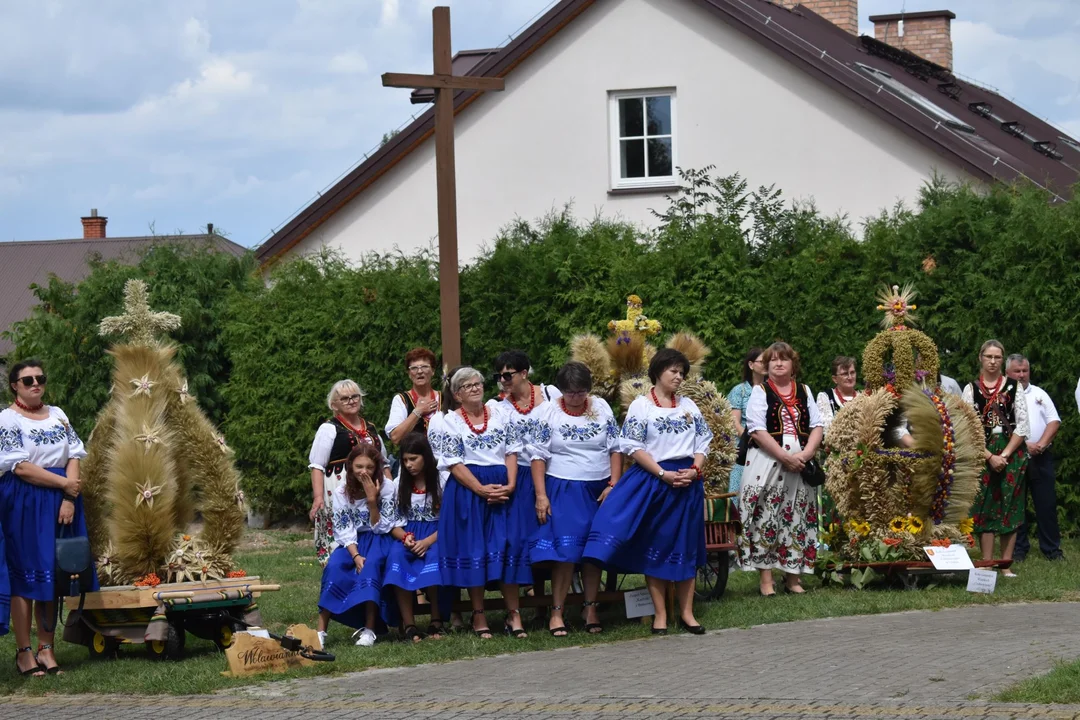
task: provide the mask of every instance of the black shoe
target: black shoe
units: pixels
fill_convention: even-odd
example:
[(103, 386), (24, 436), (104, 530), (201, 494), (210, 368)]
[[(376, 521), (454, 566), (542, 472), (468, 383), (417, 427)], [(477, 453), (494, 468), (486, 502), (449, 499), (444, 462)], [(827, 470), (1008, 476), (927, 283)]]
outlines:
[(667, 628), (660, 628), (652, 627), (650, 632), (654, 635), (665, 636), (669, 633)]
[(1013, 562), (1023, 562), (1026, 558), (1026, 554), (1014, 554), (1013, 559), (1012, 557)]
[(681, 619), (679, 621), (679, 626), (683, 629), (692, 634), (697, 635), (702, 635), (706, 633), (706, 631), (704, 627), (700, 625), (690, 625)]
[(1065, 557), (1063, 553), (1060, 553), (1047, 557), (1047, 560), (1052, 562), (1057, 561), (1064, 561)]

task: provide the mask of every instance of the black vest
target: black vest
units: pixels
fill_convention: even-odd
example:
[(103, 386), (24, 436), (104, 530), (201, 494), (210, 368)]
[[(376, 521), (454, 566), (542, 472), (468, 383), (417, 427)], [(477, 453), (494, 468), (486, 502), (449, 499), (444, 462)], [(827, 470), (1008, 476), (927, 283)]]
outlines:
[(1007, 377), (993, 404), (988, 404), (988, 399), (983, 395), (978, 377), (972, 384), (974, 404), (979, 414), (984, 428), (985, 442), (989, 445), (994, 427), (1001, 427), (1007, 437), (1015, 431), (1015, 414), (1014, 409), (1017, 393), (1017, 381)]
[[(335, 427), (336, 431), (335, 439), (331, 449), (329, 461), (326, 470), (326, 474), (335, 474), (343, 468), (346, 460), (353, 447), (362, 441), (360, 435), (354, 432), (344, 425), (336, 416), (326, 421)], [(376, 428), (365, 419), (361, 418), (367, 433), (367, 441), (377, 449), (381, 455), (382, 449), (382, 444)]]
[[(767, 382), (762, 385), (767, 397), (766, 430), (779, 443), (782, 439), (784, 432), (784, 420), (788, 418), (789, 412), (780, 396), (772, 390), (771, 385)], [(796, 386), (796, 410), (792, 411), (796, 421), (796, 432), (801, 445), (805, 445), (810, 435), (808, 401), (805, 386), (799, 382)], [(751, 439), (751, 446), (759, 446)]]

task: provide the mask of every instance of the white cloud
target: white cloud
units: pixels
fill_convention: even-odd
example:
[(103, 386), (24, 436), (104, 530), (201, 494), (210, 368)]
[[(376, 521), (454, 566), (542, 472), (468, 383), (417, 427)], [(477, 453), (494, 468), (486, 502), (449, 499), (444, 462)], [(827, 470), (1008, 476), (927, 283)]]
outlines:
[(399, 0), (381, 0), (381, 5), (380, 24), (385, 27), (394, 24), (397, 20), (399, 12)]
[(195, 18), (189, 18), (184, 24), (182, 32), (183, 51), (189, 56), (195, 58), (200, 58), (209, 52), (211, 39), (210, 32), (204, 23)]
[(358, 51), (352, 50), (335, 55), (331, 60), (328, 67), (331, 72), (341, 74), (362, 74), (367, 72), (368, 66), (366, 59)]

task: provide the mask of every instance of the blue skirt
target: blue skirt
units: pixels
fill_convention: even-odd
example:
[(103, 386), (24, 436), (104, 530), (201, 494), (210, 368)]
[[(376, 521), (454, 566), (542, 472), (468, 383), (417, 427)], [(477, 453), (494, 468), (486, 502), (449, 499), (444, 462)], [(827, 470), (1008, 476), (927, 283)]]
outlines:
[(535, 488), (531, 473), (531, 467), (519, 465), (515, 489), (508, 503), (509, 518), (508, 523), (508, 547), (504, 582), (516, 584), (529, 584), (534, 582), (531, 565), (529, 542), (540, 526), (536, 516), (535, 503)]
[(608, 480), (590, 481), (575, 481), (545, 475), (545, 486), (551, 509), (551, 515), (545, 524), (540, 525), (530, 540), (530, 559), (532, 563), (551, 562), (580, 563), (593, 520), (599, 507), (598, 500), (607, 485)]
[(5, 545), (2, 527), (0, 527), (0, 636), (8, 634), (9, 629), (10, 607), (10, 584), (5, 553)]
[(388, 535), (369, 532), (358, 533), (357, 552), (365, 558), (365, 565), (358, 574), (348, 547), (338, 547), (332, 552), (322, 575), (321, 590), (318, 605), (320, 609), (329, 611), (333, 620), (354, 628), (364, 627), (366, 622), (364, 603), (372, 602), (379, 606), (382, 619), (389, 624), (393, 624), (393, 609), (397, 606), (388, 602), (383, 590), (383, 578), (388, 554), (394, 540)]
[[(61, 529), (57, 521), (64, 492), (57, 488), (44, 488), (25, 481), (9, 471), (0, 480), (0, 523), (3, 527), (5, 550), (11, 595), (46, 602), (55, 600), (56, 594), (55, 580), (56, 546), (55, 541)], [(75, 511), (72, 525), (64, 532), (71, 536), (87, 537), (82, 496), (75, 500)], [(66, 477), (65, 468), (46, 468), (49, 472)], [(93, 580), (93, 590), (98, 590), (98, 581), (95, 572)]]
[[(439, 521), (439, 549), (441, 585), (461, 588), (481, 587), (493, 583), (531, 583), (529, 565), (509, 564), (510, 538), (517, 532), (509, 504), (491, 505), (451, 477), (444, 490)], [(507, 481), (505, 465), (481, 466), (469, 464), (468, 468), (482, 485), (505, 485)]]
[[(639, 464), (626, 471), (595, 515), (583, 554), (584, 560), (603, 566), (610, 565), (623, 572), (643, 574), (665, 580), (676, 582), (694, 578), (698, 567), (704, 565), (706, 560), (704, 528), (704, 491), (702, 482), (695, 482), (684, 488), (674, 488), (642, 469)], [(660, 462), (660, 466), (669, 472), (690, 467), (692, 458), (683, 458)]]
[[(423, 558), (417, 556), (405, 548), (404, 544), (396, 541), (392, 543), (386, 566), (386, 572), (383, 584), (387, 586), (395, 586), (406, 590), (413, 591), (433, 586), (438, 586), (441, 582), (441, 575), (439, 559), (439, 543), (438, 539), (428, 550)], [(404, 530), (413, 534), (416, 541), (427, 538), (438, 530), (438, 521), (411, 521), (405, 525)]]

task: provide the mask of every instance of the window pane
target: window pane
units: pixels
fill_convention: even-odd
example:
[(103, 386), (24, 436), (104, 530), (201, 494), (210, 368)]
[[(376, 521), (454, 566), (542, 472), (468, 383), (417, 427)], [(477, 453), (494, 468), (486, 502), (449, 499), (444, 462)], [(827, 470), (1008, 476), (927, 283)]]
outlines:
[(648, 135), (671, 135), (671, 96), (646, 97)]
[(619, 99), (620, 128), (620, 137), (625, 137), (640, 136), (644, 135), (643, 103), (641, 98)]
[(672, 176), (671, 138), (665, 138), (663, 139), (648, 139), (649, 168), (648, 177)]
[(625, 179), (628, 178), (641, 178), (645, 177), (644, 140), (624, 140), (620, 142), (621, 166), (621, 177)]

